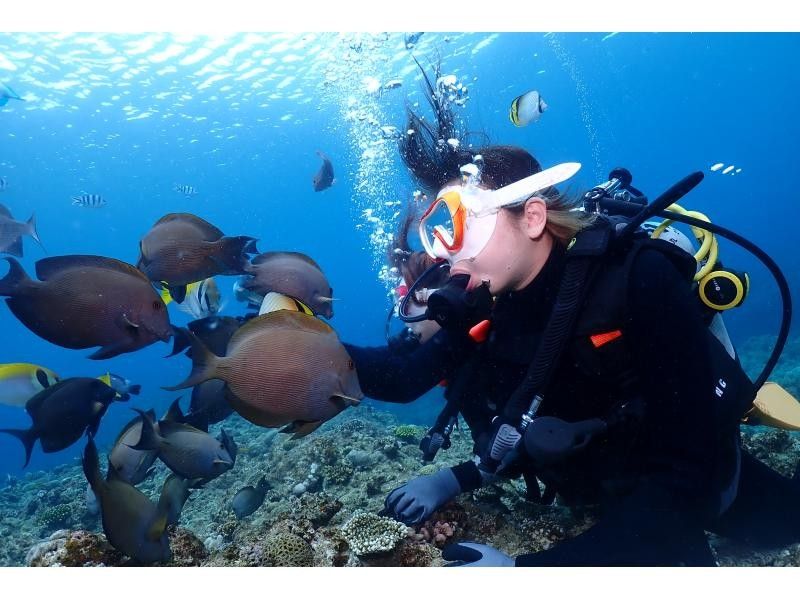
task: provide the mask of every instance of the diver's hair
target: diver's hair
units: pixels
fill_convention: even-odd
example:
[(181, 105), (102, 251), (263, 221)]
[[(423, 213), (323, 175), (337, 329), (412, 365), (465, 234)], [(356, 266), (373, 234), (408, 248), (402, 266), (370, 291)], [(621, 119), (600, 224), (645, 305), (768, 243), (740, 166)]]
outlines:
[[(414, 58), (423, 78), (423, 91), (426, 101), (432, 109), (434, 118), (429, 122), (421, 113), (417, 112), (407, 103), (406, 108), (407, 117), (406, 132), (398, 141), (401, 158), (416, 181), (426, 193), (433, 194), (448, 182), (458, 178), (460, 174), (460, 167), (473, 161), (474, 155), (478, 153), (466, 149), (469, 139), (474, 136), (481, 137), (484, 145), (488, 145), (488, 137), (484, 132), (470, 133), (459, 131), (456, 120), (449, 103), (436, 87), (438, 81), (441, 76), (441, 66), (440, 61), (431, 64), (433, 82), (421, 64)], [(460, 141), (457, 148), (447, 142), (452, 138)]]
[[(450, 106), (434, 86), (424, 68), (414, 59), (423, 75), (425, 96), (434, 113), (433, 125), (407, 105), (407, 130), (413, 132), (400, 137), (399, 146), (401, 158), (418, 184), (431, 196), (448, 183), (460, 179), (460, 167), (473, 161), (476, 155), (482, 156), (481, 185), (489, 189), (497, 189), (542, 171), (541, 166), (537, 159), (522, 147), (510, 145), (491, 145), (486, 133), (477, 133), (483, 137), (484, 144), (476, 150), (465, 149), (467, 139), (472, 134), (459, 134)], [(581, 198), (564, 196), (553, 186), (538, 192), (547, 202), (547, 229), (561, 244), (567, 244), (577, 233), (591, 225), (595, 217), (577, 209), (581, 204)], [(518, 215), (524, 214), (524, 203), (506, 209)], [(440, 62), (431, 65), (436, 81), (441, 75)], [(453, 147), (446, 141), (452, 138), (460, 139), (459, 147)]]

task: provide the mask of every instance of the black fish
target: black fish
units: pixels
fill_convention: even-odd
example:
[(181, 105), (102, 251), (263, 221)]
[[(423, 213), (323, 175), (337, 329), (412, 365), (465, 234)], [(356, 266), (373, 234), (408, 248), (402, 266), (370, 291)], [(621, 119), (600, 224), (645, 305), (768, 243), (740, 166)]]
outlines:
[[(158, 454), (157, 450), (141, 451), (133, 449), (131, 445), (138, 443), (141, 437), (141, 430), (143, 423), (141, 416), (137, 416), (124, 427), (118, 436), (108, 457), (110, 467), (114, 469), (118, 477), (133, 485), (137, 485), (149, 476), (154, 471), (153, 466)], [(146, 413), (151, 419), (155, 419), (155, 413), (152, 409)]]
[(251, 486), (246, 486), (238, 491), (232, 500), (231, 506), (237, 518), (242, 519), (252, 514), (263, 504), (267, 490), (270, 489), (266, 480), (263, 476), (255, 487)]
[(25, 466), (29, 463), (34, 443), (38, 438), (45, 453), (58, 452), (77, 442), (88, 429), (92, 435), (96, 433), (101, 419), (108, 407), (117, 395), (115, 391), (100, 380), (93, 378), (67, 378), (45, 389), (30, 399), (25, 407), (33, 422), (29, 430), (19, 430), (5, 429), (0, 431), (17, 437), (23, 444), (26, 453)]
[(317, 173), (313, 178), (313, 187), (316, 192), (322, 191), (330, 187), (335, 181), (333, 167), (331, 161), (325, 154), (320, 151), (316, 152), (323, 161), (323, 163)]
[(113, 466), (109, 464), (108, 477), (104, 479), (100, 470), (98, 453), (94, 441), (90, 435), (84, 454), (82, 462), (84, 473), (100, 505), (103, 530), (109, 542), (119, 551), (143, 564), (170, 560), (171, 553), (166, 529), (170, 507), (176, 504), (167, 482), (164, 486), (167, 496), (156, 506), (147, 496), (130, 484), (120, 478)]
[(178, 524), (183, 507), (190, 494), (190, 481), (182, 478), (174, 474), (170, 474), (164, 483), (159, 500), (158, 507), (159, 511), (167, 513), (167, 525), (169, 526)]
[(212, 480), (232, 468), (235, 462), (236, 446), (224, 431), (219, 439), (215, 439), (210, 435), (187, 424), (166, 420), (158, 421), (158, 426), (141, 410), (143, 424), (140, 440), (133, 448), (137, 450), (157, 450), (159, 458), (176, 474), (183, 478), (205, 482)]

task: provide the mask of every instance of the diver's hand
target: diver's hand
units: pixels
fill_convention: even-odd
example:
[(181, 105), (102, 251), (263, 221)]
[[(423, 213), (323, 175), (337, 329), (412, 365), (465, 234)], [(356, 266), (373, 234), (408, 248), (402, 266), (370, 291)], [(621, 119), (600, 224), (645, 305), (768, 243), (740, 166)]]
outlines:
[(416, 525), (426, 520), (441, 506), (461, 493), (461, 487), (456, 477), (450, 469), (446, 468), (433, 474), (415, 478), (391, 492), (386, 498), (384, 511), (390, 516), (407, 525)]
[(468, 543), (469, 542), (452, 544), (445, 547), (442, 552), (442, 558), (447, 561), (452, 561), (444, 566), (458, 566), (477, 567), (481, 566), (498, 567), (511, 567), (515, 566), (515, 559), (496, 549), (484, 544)]

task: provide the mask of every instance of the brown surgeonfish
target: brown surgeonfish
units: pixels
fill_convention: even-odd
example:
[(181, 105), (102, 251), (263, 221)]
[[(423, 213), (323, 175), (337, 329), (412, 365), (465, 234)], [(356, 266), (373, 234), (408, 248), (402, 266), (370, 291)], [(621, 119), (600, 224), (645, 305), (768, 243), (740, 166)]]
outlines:
[(252, 279), (244, 279), (241, 284), (243, 288), (264, 296), (271, 292), (275, 292), (294, 298), (307, 306), (317, 315), (321, 315), (328, 319), (333, 318), (333, 289), (319, 265), (312, 259), (304, 254), (295, 252), (267, 252), (256, 256), (245, 268), (248, 274), (252, 275)]
[(222, 231), (203, 219), (189, 213), (170, 213), (158, 220), (140, 242), (140, 256), (137, 266), (152, 281), (165, 284), (174, 300), (180, 304), (186, 296), (186, 285), (217, 275), (243, 274), (249, 254), (257, 253), (255, 238), (244, 236), (226, 237)]
[(167, 390), (186, 388), (210, 379), (223, 379), (232, 392), (232, 405), (238, 413), (253, 423), (265, 427), (277, 427), (289, 424), (285, 429), (303, 437), (350, 405), (357, 405), (363, 397), (353, 362), (332, 328), (317, 318), (300, 312), (281, 310), (252, 319), (238, 330), (229, 343), (226, 357), (219, 357), (210, 352), (199, 339), (190, 333), (193, 362), (192, 372), (186, 381)]
[(82, 463), (84, 473), (100, 505), (103, 530), (112, 546), (129, 557), (142, 564), (170, 561), (171, 557), (167, 529), (171, 500), (160, 500), (157, 506), (146, 495), (117, 475), (113, 465), (109, 464), (108, 477), (104, 479), (100, 470), (98, 452), (91, 436), (84, 452)]
[(113, 389), (98, 379), (76, 377), (62, 380), (44, 389), (29, 400), (25, 407), (32, 420), (32, 426), (26, 430), (2, 429), (0, 432), (13, 435), (21, 441), (25, 450), (25, 467), (29, 463), (34, 443), (39, 439), (43, 452), (48, 453), (58, 452), (76, 443), (87, 430), (92, 434), (96, 432), (101, 419), (117, 394)]
[(10, 267), (6, 276), (0, 280), (0, 295), (9, 297), (6, 302), (14, 315), (31, 331), (48, 341), (60, 346), (73, 349), (100, 347), (89, 359), (104, 359), (143, 348), (159, 340), (167, 342), (173, 335), (165, 305), (146, 277), (130, 264), (106, 257), (82, 255), (68, 255), (39, 260), (36, 264), (37, 280), (30, 279), (15, 258), (5, 258)]
[(0, 253), (6, 253), (18, 257), (23, 257), (23, 251), (22, 236), (28, 235), (41, 245), (41, 241), (37, 233), (35, 219), (33, 214), (27, 222), (15, 221), (9, 209), (0, 204)]

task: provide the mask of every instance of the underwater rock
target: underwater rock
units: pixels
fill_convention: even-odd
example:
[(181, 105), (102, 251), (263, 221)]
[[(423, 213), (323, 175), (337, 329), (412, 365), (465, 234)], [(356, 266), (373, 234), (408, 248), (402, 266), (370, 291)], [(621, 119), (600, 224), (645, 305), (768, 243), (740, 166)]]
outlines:
[(342, 508), (342, 503), (324, 492), (317, 494), (307, 494), (301, 497), (294, 511), (299, 518), (309, 520), (314, 527), (326, 526), (330, 521)]
[(353, 553), (360, 557), (388, 552), (394, 549), (400, 541), (407, 537), (407, 529), (405, 525), (390, 518), (380, 516), (362, 511), (357, 511), (341, 529), (342, 534), (347, 541)]
[(172, 566), (199, 566), (208, 556), (208, 551), (203, 542), (187, 529), (180, 527), (170, 529), (169, 534), (170, 547), (172, 554), (172, 559), (169, 564)]
[(74, 567), (97, 566), (116, 566), (127, 560), (125, 556), (113, 548), (102, 534), (97, 534), (83, 530), (72, 531), (60, 530), (53, 534), (46, 540), (32, 547), (26, 556), (25, 561), (26, 566), (43, 567), (61, 566)]

